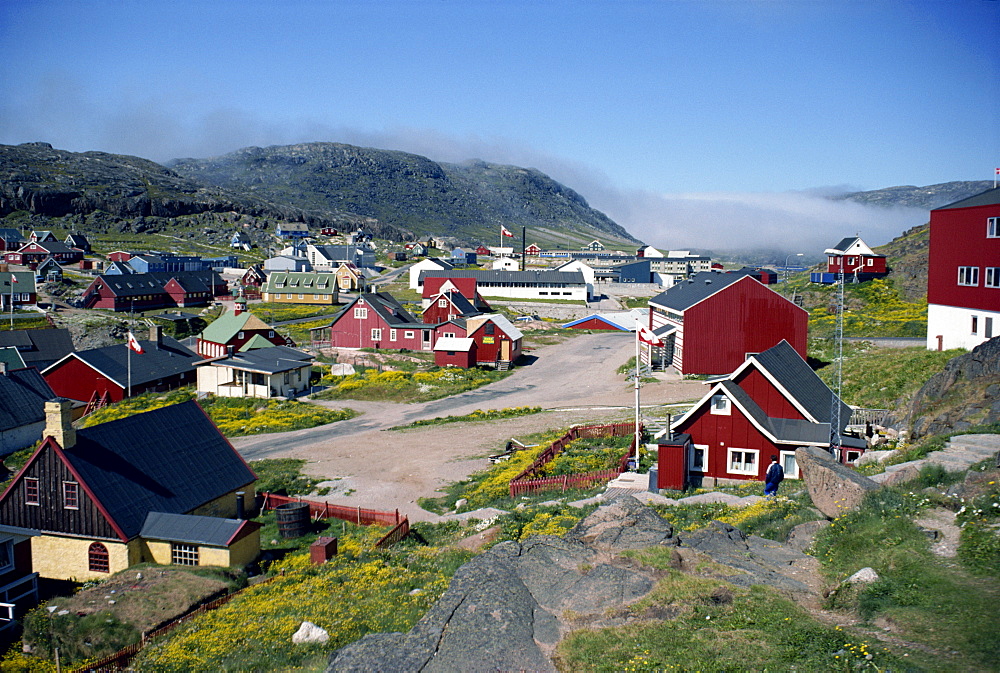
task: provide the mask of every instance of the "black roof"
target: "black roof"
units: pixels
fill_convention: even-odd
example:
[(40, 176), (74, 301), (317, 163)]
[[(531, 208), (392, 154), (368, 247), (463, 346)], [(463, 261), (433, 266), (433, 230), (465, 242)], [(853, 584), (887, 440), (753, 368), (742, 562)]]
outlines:
[[(787, 341), (783, 340), (771, 348), (752, 357), (774, 377), (783, 388), (806, 408), (809, 414), (822, 423), (829, 423), (831, 415), (831, 402), (835, 395), (831, 389), (823, 382)], [(841, 430), (849, 422), (851, 414), (849, 406), (840, 401)]]
[(747, 276), (712, 272), (699, 272), (687, 280), (680, 282), (649, 300), (649, 304), (661, 306), (679, 311), (684, 311), (723, 289)]
[(261, 524), (237, 519), (227, 519), (215, 517), (157, 512), (149, 512), (139, 534), (142, 538), (175, 542), (223, 547), (228, 545), (243, 526), (259, 528)]
[(256, 476), (194, 400), (78, 430), (76, 444), (64, 452), (71, 465), (86, 485), (95, 495), (110, 517), (130, 540), (139, 534), (150, 512), (184, 514), (255, 481)]
[(17, 348), (25, 364), (42, 370), (72, 352), (74, 347), (69, 329), (61, 328), (48, 329), (16, 330), (0, 331), (0, 347), (12, 346)]
[(366, 305), (371, 308), (388, 324), (409, 325), (424, 325), (421, 321), (417, 319), (404, 308), (401, 303), (388, 293), (381, 292), (377, 293), (361, 293), (357, 299), (364, 299)]
[(974, 207), (988, 205), (995, 205), (1000, 204), (1000, 188), (991, 188), (977, 195), (972, 196), (941, 207), (934, 210), (943, 210), (948, 209)]
[(193, 291), (204, 292), (211, 291), (213, 287), (222, 286), (226, 283), (217, 272), (210, 270), (193, 271), (162, 272), (144, 273), (129, 273), (121, 275), (99, 275), (98, 279), (106, 284), (114, 293), (118, 297), (125, 297), (160, 293), (171, 279), (176, 279), (185, 291)]
[[(447, 298), (461, 315), (473, 315), (481, 312), (463, 295), (459, 292), (450, 290), (440, 294), (433, 298), (435, 300), (441, 297)], [(433, 307), (429, 306), (425, 311)]]
[(828, 443), (830, 438), (830, 427), (828, 423), (814, 423), (806, 420), (774, 418), (768, 416), (746, 392), (732, 381), (726, 380), (718, 384), (731, 398), (744, 408), (756, 423), (767, 431), (779, 441), (785, 443), (800, 443), (821, 444)]
[[(140, 340), (144, 353), (131, 353), (131, 384), (135, 386), (189, 371), (194, 371), (194, 364), (203, 358), (171, 337), (163, 336), (160, 345), (150, 340)], [(124, 343), (100, 348), (76, 352), (68, 357), (76, 357), (123, 387), (128, 385), (129, 349)]]
[(24, 369), (10, 370), (4, 375), (0, 374), (0, 432), (39, 422), (45, 420), (44, 402), (57, 397), (35, 367)]

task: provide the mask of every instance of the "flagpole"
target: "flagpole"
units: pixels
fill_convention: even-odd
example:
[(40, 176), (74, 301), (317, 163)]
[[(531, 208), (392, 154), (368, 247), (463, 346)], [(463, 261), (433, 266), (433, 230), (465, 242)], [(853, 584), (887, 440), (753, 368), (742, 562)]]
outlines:
[(639, 339), (639, 326), (637, 321), (635, 333), (636, 333), (635, 344), (635, 380), (634, 382), (635, 396), (635, 471), (638, 472), (639, 466), (639, 456), (641, 436), (639, 420), (640, 408), (640, 375), (639, 358), (640, 354)]
[[(127, 384), (128, 388), (127, 395), (131, 399), (131, 355), (132, 349), (131, 344), (128, 339), (126, 344), (127, 352), (127, 368), (128, 372), (127, 379)], [(129, 338), (131, 338), (131, 332), (128, 333)]]

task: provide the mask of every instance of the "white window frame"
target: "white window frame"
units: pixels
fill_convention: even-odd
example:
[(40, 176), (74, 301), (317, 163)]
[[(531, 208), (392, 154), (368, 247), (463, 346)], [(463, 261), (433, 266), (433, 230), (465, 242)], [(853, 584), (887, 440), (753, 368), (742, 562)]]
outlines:
[(363, 320), (367, 319), (367, 307), (354, 307), (354, 318), (356, 319)]
[[(79, 483), (74, 481), (62, 481), (62, 492), (63, 508), (71, 510), (80, 510), (80, 492)], [(74, 504), (70, 504), (69, 505), (71, 498)], [(73, 496), (70, 498), (70, 493)]]
[[(797, 479), (799, 478), (799, 468), (796, 460), (795, 459), (795, 450), (782, 450), (780, 453), (780, 464), (784, 472), (785, 477)], [(790, 457), (794, 462), (794, 469), (791, 470), (786, 467), (786, 459)]]
[(992, 217), (987, 219), (987, 238), (1000, 238), (1000, 217)]
[(958, 279), (957, 284), (960, 286), (964, 286), (977, 287), (979, 284), (979, 267), (975, 266), (958, 266)]
[(393, 342), (397, 341), (397, 329), (390, 328), (389, 333), (389, 340)]
[(1000, 288), (1000, 267), (985, 267), (984, 272), (984, 287), (993, 288)]
[[(710, 446), (701, 444), (692, 444), (689, 449), (688, 460), (688, 471), (703, 474), (708, 472), (709, 466)], [(702, 453), (702, 463), (701, 468), (695, 467), (695, 451)]]
[(371, 328), (371, 341), (382, 341), (382, 328)]
[(171, 563), (177, 565), (198, 566), (200, 560), (198, 547), (194, 545), (179, 543), (171, 543)]
[[(25, 489), (25, 505), (40, 506), (40, 483), (38, 478), (34, 477), (27, 477), (24, 479)], [(29, 488), (29, 484), (34, 486), (34, 497), (32, 500), (29, 496), (30, 492)]]
[(448, 306), (448, 300), (445, 298), (440, 298), (438, 301), (438, 307), (443, 308), (447, 308)]
[(731, 400), (724, 394), (717, 394), (712, 397), (710, 401), (710, 413), (713, 415), (731, 415)]
[[(729, 447), (727, 450), (727, 473), (731, 474), (750, 475), (757, 476), (759, 473), (759, 450)], [(734, 467), (734, 453), (741, 453), (740, 467)], [(750, 462), (753, 467), (747, 467), (747, 457), (753, 458)]]
[(405, 332), (404, 330), (404, 339), (413, 339), (415, 335), (414, 331), (410, 330), (406, 330)]

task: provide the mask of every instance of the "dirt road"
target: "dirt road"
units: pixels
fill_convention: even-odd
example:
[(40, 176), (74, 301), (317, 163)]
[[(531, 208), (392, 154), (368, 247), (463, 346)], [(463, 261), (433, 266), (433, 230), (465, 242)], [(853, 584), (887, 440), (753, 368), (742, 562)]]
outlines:
[[(354, 409), (361, 414), (352, 420), (306, 430), (233, 439), (234, 446), (248, 459), (287, 457), (307, 459), (306, 473), (328, 479), (333, 493), (323, 498), (333, 503), (389, 510), (397, 508), (414, 520), (434, 519), (434, 515), (417, 507), (417, 498), (434, 496), (437, 489), (488, 466), (487, 455), (500, 452), (509, 438), (584, 422), (611, 419), (631, 419), (634, 414), (634, 389), (616, 370), (633, 354), (635, 336), (617, 332), (580, 335), (564, 343), (543, 347), (533, 353), (536, 359), (504, 380), (479, 389), (440, 400), (417, 404), (344, 401), (316, 402), (325, 406)], [(439, 416), (468, 414), (477, 409), (494, 409), (520, 406), (541, 406), (546, 413), (494, 422), (462, 423), (393, 431), (388, 428)], [(642, 407), (694, 401), (704, 395), (705, 385), (670, 375), (659, 382), (642, 386), (641, 398)]]

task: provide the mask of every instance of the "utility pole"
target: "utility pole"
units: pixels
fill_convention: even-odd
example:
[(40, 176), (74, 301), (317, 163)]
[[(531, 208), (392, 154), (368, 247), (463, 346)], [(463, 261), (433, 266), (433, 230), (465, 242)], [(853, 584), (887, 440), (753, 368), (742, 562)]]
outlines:
[(840, 435), (841, 425), (841, 412), (843, 341), (844, 280), (843, 265), (841, 263), (834, 294), (836, 303), (835, 308), (836, 317), (834, 341), (834, 393), (831, 397), (830, 420), (830, 451), (838, 461), (840, 457), (841, 439)]

